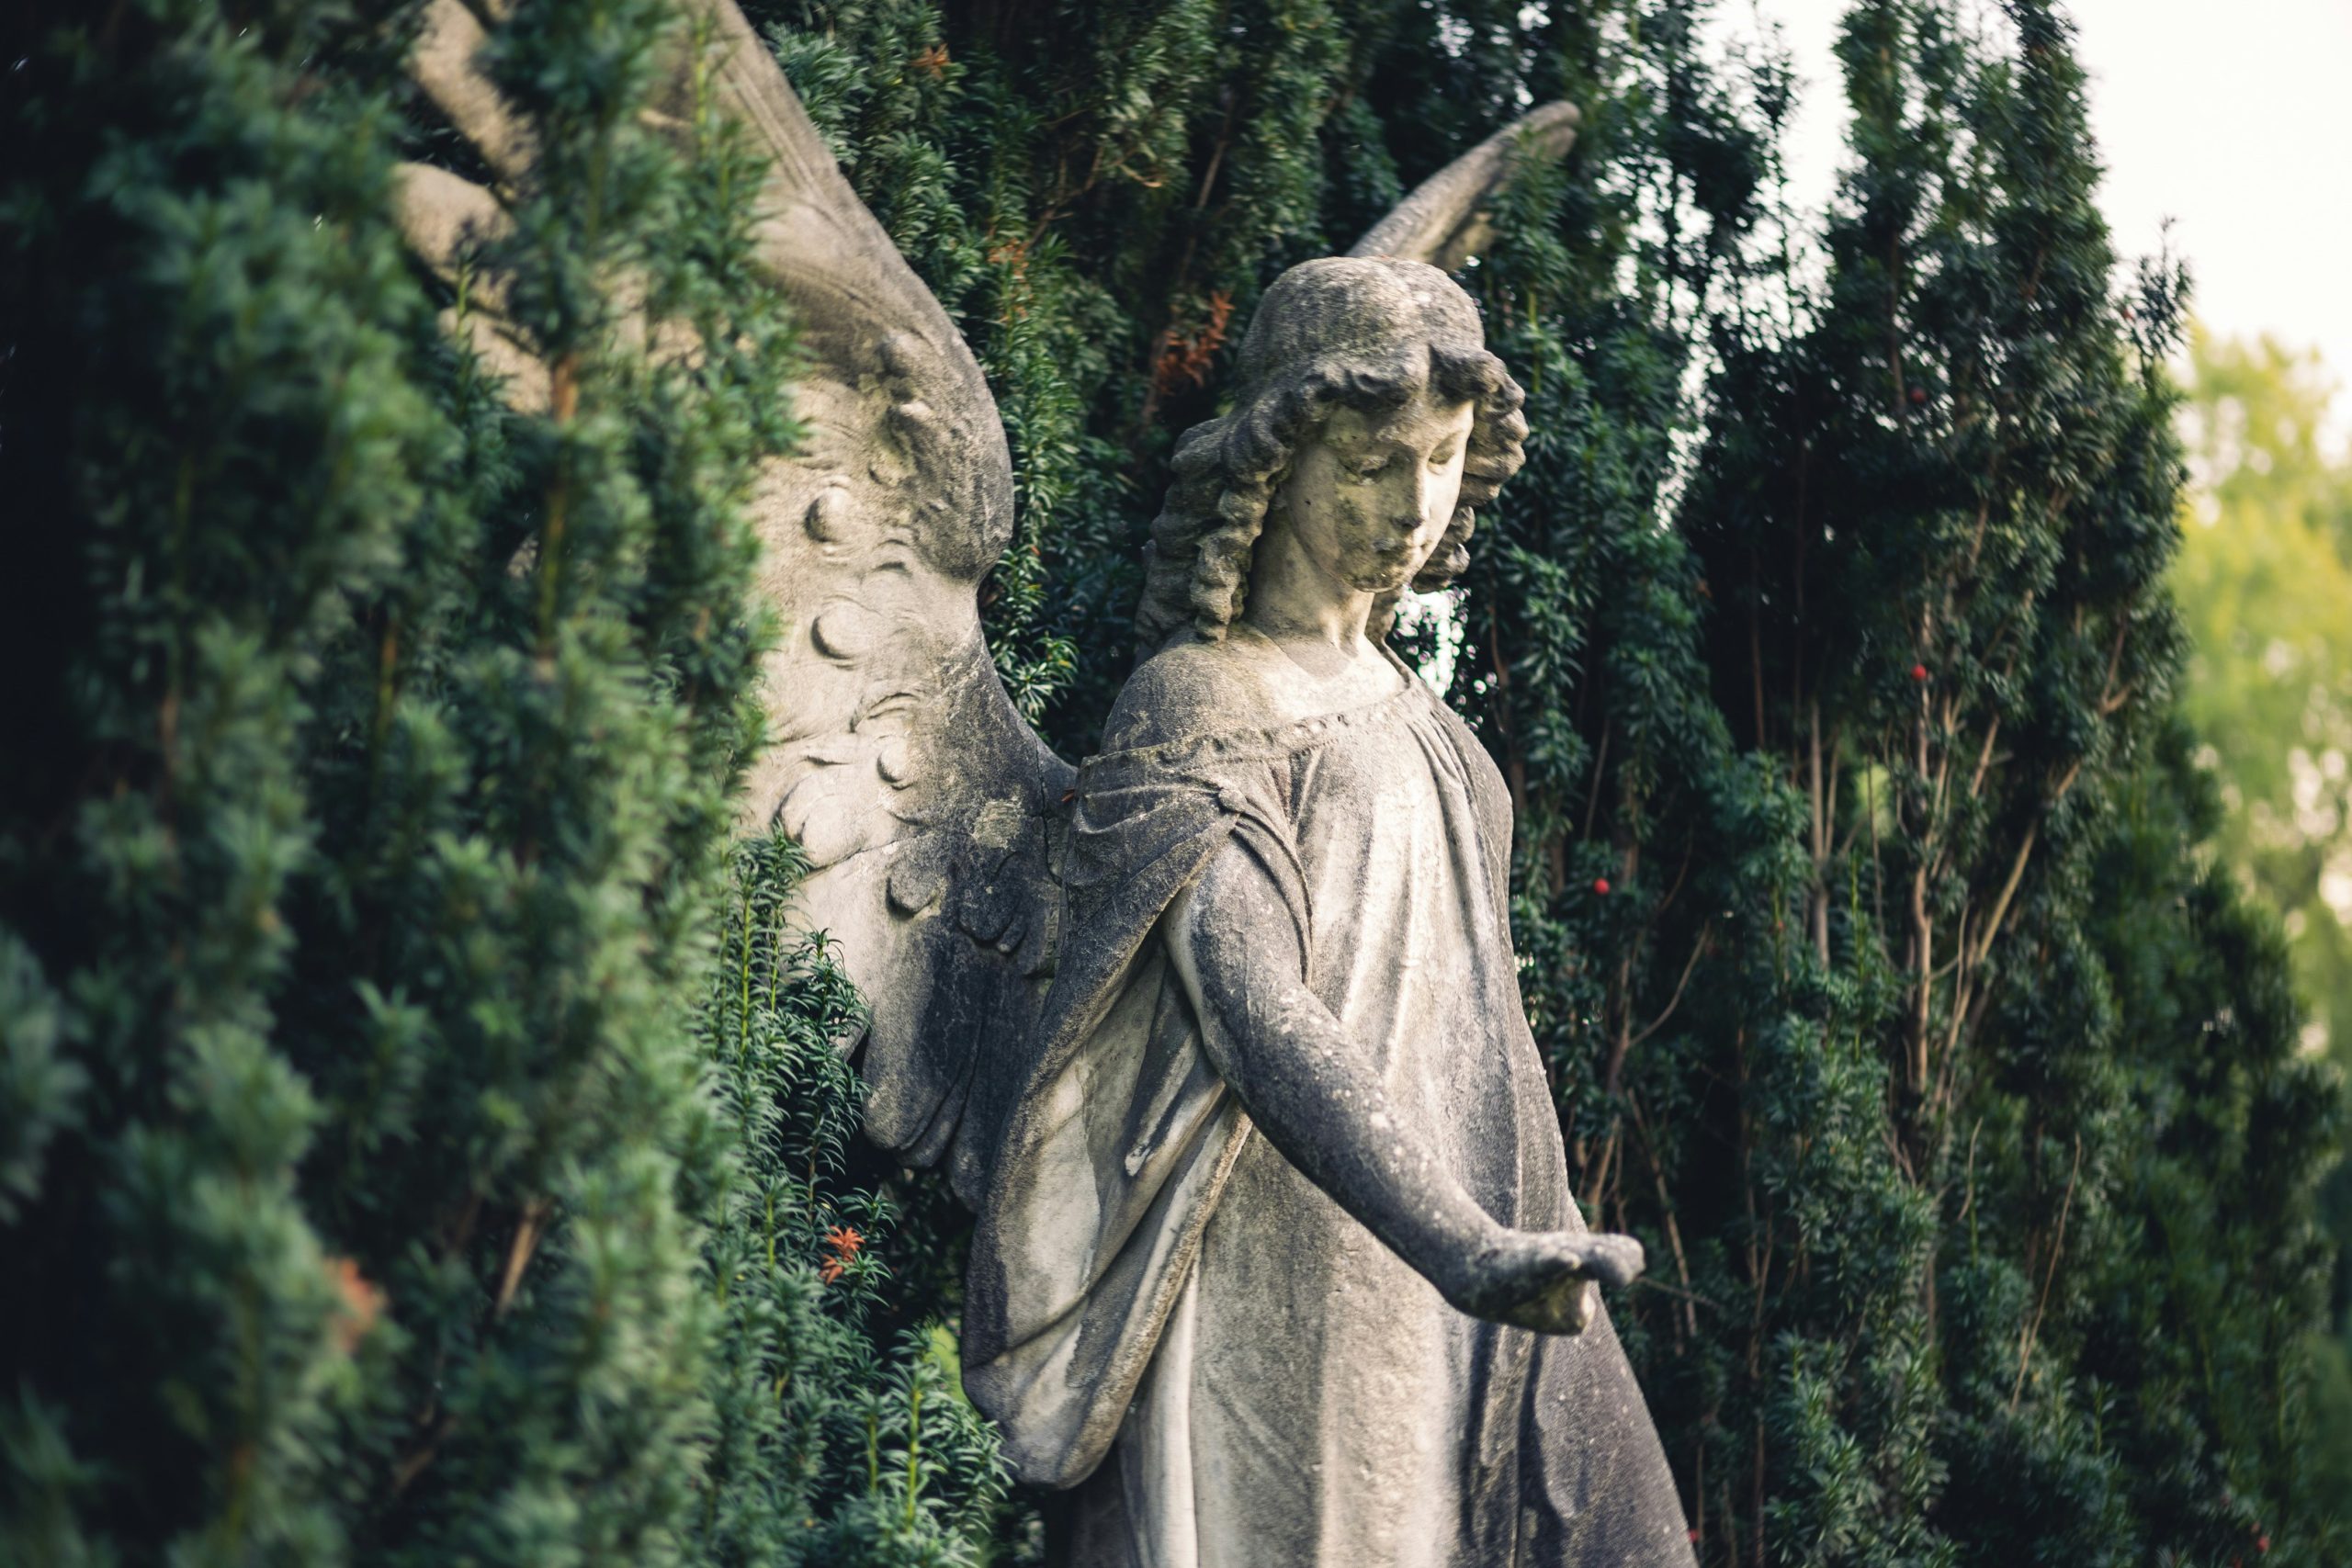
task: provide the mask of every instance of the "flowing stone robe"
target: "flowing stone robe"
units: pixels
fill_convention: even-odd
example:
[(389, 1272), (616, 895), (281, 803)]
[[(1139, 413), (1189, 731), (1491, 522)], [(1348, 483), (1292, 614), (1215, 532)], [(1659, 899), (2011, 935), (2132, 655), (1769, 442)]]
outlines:
[(1168, 739), (1097, 757), (1082, 767), (1064, 869), (1069, 903), (1037, 1065), (1011, 1119), (976, 1238), (965, 1329), (967, 1388), (1003, 1430), (1015, 1472), (1030, 1483), (1080, 1487), (1072, 1556), (1079, 1568), (1432, 1568), (1442, 1564), (1690, 1564), (1679, 1502), (1644, 1402), (1605, 1314), (1578, 1337), (1541, 1336), (1465, 1316), (1261, 1137), (1213, 1067), (1158, 925), (1170, 904), (1229, 843), (1254, 856), (1281, 892), (1308, 959), (1305, 978), (1477, 1203), (1506, 1226), (1581, 1230), (1551, 1098), (1519, 994), (1508, 919), (1510, 806), (1498, 773), (1468, 728), (1409, 672), (1403, 692), (1363, 708), (1261, 729)]

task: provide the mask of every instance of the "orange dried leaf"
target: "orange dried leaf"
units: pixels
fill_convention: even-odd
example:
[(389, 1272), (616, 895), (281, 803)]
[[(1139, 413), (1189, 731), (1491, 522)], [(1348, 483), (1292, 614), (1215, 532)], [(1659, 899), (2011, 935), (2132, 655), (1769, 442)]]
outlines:
[(332, 1258), (325, 1260), (325, 1269), (339, 1296), (339, 1309), (331, 1331), (338, 1348), (347, 1354), (365, 1337), (381, 1315), (386, 1299), (381, 1290), (361, 1274), (355, 1260), (348, 1258)]

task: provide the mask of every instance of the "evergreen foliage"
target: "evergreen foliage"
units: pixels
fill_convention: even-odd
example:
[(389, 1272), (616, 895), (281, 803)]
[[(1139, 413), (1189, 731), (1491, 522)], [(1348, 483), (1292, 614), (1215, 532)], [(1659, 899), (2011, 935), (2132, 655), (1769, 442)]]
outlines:
[[(544, 411), (513, 415), (480, 364), (427, 331), (414, 351), (450, 429), (443, 468), (395, 591), (369, 604), (319, 688), (317, 786), (324, 862), (297, 912), (306, 981), (288, 997), (289, 1055), (334, 1105), (334, 1134), (311, 1154), (320, 1223), (400, 1307), (397, 1359), (357, 1451), (391, 1485), (356, 1542), (368, 1554), (424, 1562), (671, 1556), (704, 1405), (696, 1233), (718, 1141), (687, 1021), (704, 988), (734, 775), (756, 732), (750, 690), (764, 630), (744, 598), (754, 547), (735, 508), (759, 451), (780, 444), (780, 319), (749, 272), (748, 160), (702, 102), (683, 155), (641, 128), (670, 8), (639, 0), (518, 7), (488, 45), (492, 75), (535, 128), (538, 156), (511, 204), (513, 234), (483, 243), (448, 310), (463, 314), (470, 288), (496, 288), (549, 377)], [(693, 362), (650, 351), (603, 285), (623, 272), (640, 280), (649, 315), (689, 321), (716, 350)]]
[[(481, 245), (459, 288), (435, 299), (391, 227), (392, 152), (407, 130), (395, 104), (403, 20), (307, 6), (220, 8), (163, 0), (99, 16), (58, 7), (9, 115), (6, 489), (32, 519), (6, 614), (32, 708), (1, 785), (0, 919), (7, 999), (6, 1558), (31, 1562), (661, 1562), (678, 1556), (710, 1418), (700, 1222), (718, 1199), (731, 1125), (708, 1093), (691, 1021), (707, 986), (733, 776), (755, 735), (751, 684), (766, 629), (744, 599), (753, 547), (736, 509), (758, 454), (782, 443), (782, 320), (748, 272), (747, 157), (703, 106), (678, 150), (639, 122), (671, 8), (636, 0), (517, 6), (492, 39), (494, 73), (537, 128), (538, 163), (516, 188), (513, 235)], [(498, 289), (550, 374), (537, 412), (519, 413), (435, 318)], [(655, 315), (690, 321), (715, 349), (692, 360), (650, 351), (600, 284), (627, 272)]]
[(721, 1329), (708, 1382), (717, 1416), (691, 1555), (698, 1562), (810, 1563), (834, 1568), (944, 1567), (985, 1561), (1003, 1489), (993, 1431), (963, 1397), (951, 1333), (934, 1319), (892, 1330), (906, 1292), (879, 1258), (904, 1252), (920, 1233), (901, 1235), (902, 1214), (887, 1188), (855, 1185), (854, 1147), (861, 1085), (836, 1045), (856, 1027), (863, 1006), (815, 937), (789, 930), (783, 913), (802, 863), (781, 835), (740, 845), (713, 989), (701, 1023), (736, 1148), (707, 1244), (708, 1277)]
[[(1680, 515), (1715, 602), (1707, 641), (1719, 700), (1741, 746), (1773, 756), (1803, 807), (1806, 866), (1775, 913), (1778, 983), (1825, 1058), (1842, 1035), (1887, 1088), (1848, 1158), (1858, 1190), (1809, 1215), (1804, 1190), (1747, 1177), (1762, 1220), (1725, 1213), (1711, 1230), (1781, 1259), (1739, 1271), (1740, 1283), (1797, 1310), (1747, 1363), (1828, 1380), (1802, 1414), (1762, 1400), (1757, 1447), (1769, 1484), (1780, 1427), (1798, 1504), (1749, 1520), (1809, 1561), (1876, 1560), (1915, 1518), (1926, 1528), (1902, 1555), (1994, 1561), (2038, 1551), (2082, 1562), (2225, 1556), (2276, 1540), (2307, 1562), (2331, 1553), (2314, 1499), (2297, 1496), (2296, 1389), (2323, 1283), (2309, 1190), (2332, 1137), (2333, 1088), (2298, 1052), (2278, 940), (2182, 853), (2211, 825), (2166, 737), (2179, 637), (2162, 578), (2175, 546), (2180, 468), (2160, 357), (2177, 344), (2182, 281), (2159, 265), (2114, 299), (2078, 70), (2052, 6), (2012, 3), (1995, 44), (1969, 38), (1935, 6), (1865, 3), (1849, 13), (1843, 41), (1857, 160), (1827, 235), (1828, 275), (1798, 332), (1720, 331), (1713, 421)], [(1767, 1077), (1732, 1108), (1751, 1158), (1815, 1158), (1813, 1116), (1770, 1122), (1780, 1093)], [(1840, 1510), (1804, 1497), (1814, 1477), (1835, 1478), (1861, 1504), (1840, 1540)], [(1719, 1042), (1768, 1012), (1762, 995), (1713, 1029)], [(1858, 1219), (1901, 1211), (1905, 1225), (1873, 1237)], [(1661, 1118), (1686, 1140), (1703, 1119)], [(1679, 1083), (1713, 1076), (1667, 1061)]]
[[(330, 88), (298, 107), (288, 57), (322, 41), (284, 15), (247, 32), (183, 13), (139, 12), (107, 39), (86, 26), (53, 39), (43, 96), (11, 105), (6, 155), (8, 378), (0, 479), (21, 526), (4, 612), (25, 714), (0, 773), (0, 970), (7, 974), (8, 1190), (0, 1557), (37, 1562), (331, 1561), (343, 1548), (339, 1429), (367, 1404), (355, 1348), (370, 1301), (306, 1210), (299, 1173), (331, 1111), (281, 1048), (279, 1006), (300, 959), (286, 908), (315, 865), (304, 688), (327, 646), (359, 630), (356, 603), (389, 583), (442, 432), (429, 400), (403, 372), (417, 308), (387, 214), (382, 110)], [(348, 973), (337, 986), (345, 1013), (359, 1010)]]

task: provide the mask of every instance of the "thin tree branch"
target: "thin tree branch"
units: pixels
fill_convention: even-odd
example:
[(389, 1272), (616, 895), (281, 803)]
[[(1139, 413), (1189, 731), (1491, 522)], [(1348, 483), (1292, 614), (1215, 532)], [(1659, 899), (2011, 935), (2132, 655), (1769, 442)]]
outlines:
[(2021, 1334), (2017, 1373), (2008, 1406), (2013, 1414), (2018, 1406), (2030, 1360), (2030, 1352), (2046, 1309), (2047, 1301), (2063, 1252), (2068, 1219), (2079, 1173), (2082, 1147), (2080, 1134), (2074, 1138), (2073, 1162), (2042, 1284), (2034, 1310)]

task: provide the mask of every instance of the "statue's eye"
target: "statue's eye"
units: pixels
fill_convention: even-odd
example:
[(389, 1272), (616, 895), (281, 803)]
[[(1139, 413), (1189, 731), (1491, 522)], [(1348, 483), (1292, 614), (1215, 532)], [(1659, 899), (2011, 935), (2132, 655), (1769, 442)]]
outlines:
[(1450, 449), (1442, 449), (1431, 454), (1428, 461), (1430, 468), (1442, 469), (1455, 460), (1459, 454)]
[(1351, 471), (1359, 478), (1375, 478), (1388, 468), (1390, 459), (1385, 455), (1361, 459), (1351, 465)]

